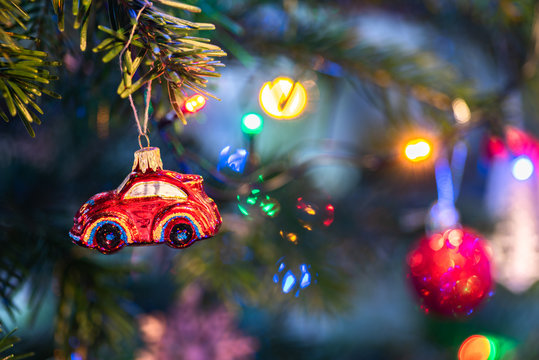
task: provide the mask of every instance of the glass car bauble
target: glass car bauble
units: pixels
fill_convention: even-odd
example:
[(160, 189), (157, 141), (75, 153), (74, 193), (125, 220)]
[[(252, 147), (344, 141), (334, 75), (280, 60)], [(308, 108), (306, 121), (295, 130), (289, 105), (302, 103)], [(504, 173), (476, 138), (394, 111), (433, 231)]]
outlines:
[(84, 204), (74, 217), (74, 224), (69, 234), (75, 244), (100, 251), (105, 254), (116, 252), (125, 246), (164, 243), (174, 248), (186, 248), (196, 241), (214, 236), (218, 231), (222, 221), (216, 203), (207, 196), (203, 188), (203, 179), (200, 175), (184, 174), (162, 169), (162, 164), (158, 148), (143, 148), (135, 153), (135, 161), (132, 171), (117, 189), (95, 195)]

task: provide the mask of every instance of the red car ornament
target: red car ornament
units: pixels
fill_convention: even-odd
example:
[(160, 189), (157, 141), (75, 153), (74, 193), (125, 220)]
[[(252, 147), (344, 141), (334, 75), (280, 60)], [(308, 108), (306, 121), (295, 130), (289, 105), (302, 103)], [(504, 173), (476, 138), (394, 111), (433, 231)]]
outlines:
[(116, 252), (125, 246), (137, 246), (164, 243), (174, 248), (186, 248), (196, 241), (212, 237), (217, 233), (222, 221), (216, 203), (207, 196), (203, 188), (203, 179), (200, 175), (184, 174), (162, 169), (159, 148), (149, 147), (135, 152), (135, 160), (132, 171), (117, 189), (97, 194), (90, 198), (80, 209), (74, 217), (74, 224), (69, 234), (75, 244), (85, 247), (95, 249), (105, 254)]

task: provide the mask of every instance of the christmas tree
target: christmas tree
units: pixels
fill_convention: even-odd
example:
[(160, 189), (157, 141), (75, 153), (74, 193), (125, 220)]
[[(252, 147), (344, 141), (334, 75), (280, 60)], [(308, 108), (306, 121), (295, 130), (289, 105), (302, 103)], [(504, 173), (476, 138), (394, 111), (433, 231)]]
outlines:
[(537, 359), (539, 355), (538, 248), (535, 232), (539, 152), (537, 109), (539, 94), (538, 3), (524, 0), (478, 1), (276, 1), (77, 0), (67, 3), (57, 0), (0, 0), (0, 116), (7, 122), (0, 126), (0, 359), (261, 359)]

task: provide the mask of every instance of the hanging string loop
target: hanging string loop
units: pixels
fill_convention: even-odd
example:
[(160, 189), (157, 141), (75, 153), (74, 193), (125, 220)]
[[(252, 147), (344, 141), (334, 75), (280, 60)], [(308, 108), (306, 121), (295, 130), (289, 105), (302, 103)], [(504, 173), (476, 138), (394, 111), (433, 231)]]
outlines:
[[(141, 124), (132, 95), (130, 93), (128, 97), (132, 109), (139, 134), (138, 139), (139, 145), (141, 149), (143, 148), (141, 138), (144, 137), (147, 142), (147, 147), (150, 147), (150, 141), (148, 135), (147, 136), (148, 128), (147, 130), (149, 115), (149, 111), (151, 96), (151, 79), (147, 86), (147, 91), (145, 105), (144, 117), (143, 126)], [(136, 15), (135, 21), (131, 30), (129, 38), (119, 55), (119, 59), (120, 73), (123, 69), (122, 59), (125, 52), (128, 48), (132, 41), (141, 15), (144, 9), (153, 5), (151, 2), (145, 1), (143, 5)]]
[(139, 133), (138, 138), (139, 145), (141, 149), (144, 148), (144, 146), (142, 146), (142, 142), (141, 139), (144, 138), (146, 139), (147, 145), (146, 147), (150, 147), (150, 142), (149, 138), (147, 134), (140, 134)]

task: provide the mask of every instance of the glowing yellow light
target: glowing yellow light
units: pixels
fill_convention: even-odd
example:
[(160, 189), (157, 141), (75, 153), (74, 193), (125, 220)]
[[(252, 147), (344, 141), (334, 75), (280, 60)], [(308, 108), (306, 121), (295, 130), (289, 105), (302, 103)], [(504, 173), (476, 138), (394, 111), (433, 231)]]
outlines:
[(312, 226), (310, 224), (304, 223), (302, 224), (304, 228), (310, 231), (312, 231)]
[(410, 141), (406, 144), (405, 149), (405, 155), (407, 159), (413, 162), (417, 162), (425, 160), (429, 158), (432, 152), (432, 148), (428, 141), (422, 138), (418, 138)]
[(455, 118), (458, 123), (463, 124), (464, 124), (470, 121), (471, 117), (471, 112), (467, 104), (463, 99), (459, 98), (456, 98), (452, 103), (452, 107), (454, 115)]
[(295, 244), (297, 244), (298, 240), (298, 236), (294, 233), (286, 233), (281, 230), (280, 231), (280, 235), (287, 240)]
[(307, 103), (307, 93), (304, 86), (300, 82), (295, 82), (291, 79), (284, 77), (279, 77), (271, 82), (266, 82), (262, 87), (259, 96), (259, 100), (261, 107), (265, 113), (274, 118), (279, 119), (292, 119), (297, 117), (303, 113)]
[(315, 215), (316, 214), (316, 210), (312, 208), (312, 206), (311, 205), (307, 205), (304, 210), (307, 214), (311, 215)]
[(288, 240), (294, 243), (298, 242), (297, 241), (297, 235), (293, 233), (289, 233), (287, 236)]
[(480, 335), (473, 335), (466, 339), (461, 345), (458, 352), (458, 360), (488, 360), (491, 352), (491, 346), (490, 342), (487, 337)]

